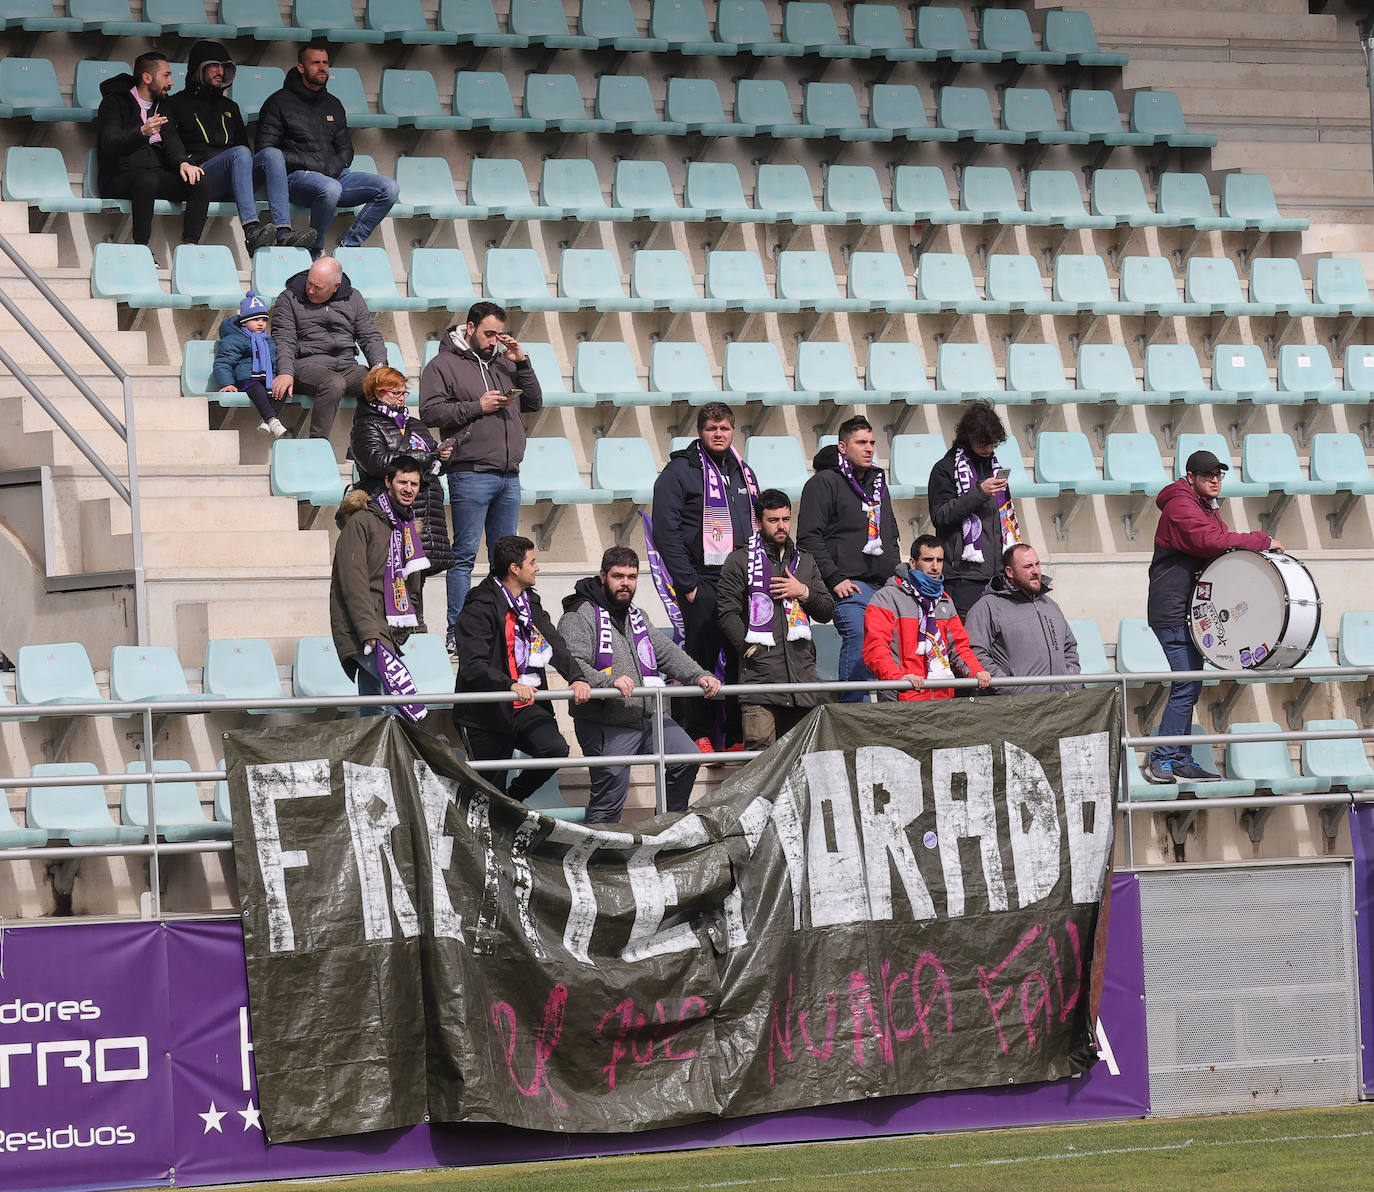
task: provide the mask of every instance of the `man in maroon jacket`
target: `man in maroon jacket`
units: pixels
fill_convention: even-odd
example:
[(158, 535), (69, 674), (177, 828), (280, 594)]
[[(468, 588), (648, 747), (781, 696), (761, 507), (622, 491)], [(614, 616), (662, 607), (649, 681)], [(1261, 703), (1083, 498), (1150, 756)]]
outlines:
[[(1223, 473), (1230, 469), (1211, 452), (1202, 450), (1194, 452), (1186, 462), (1186, 476), (1165, 487), (1155, 499), (1161, 512), (1149, 574), (1148, 622), (1162, 645), (1169, 667), (1176, 672), (1202, 670), (1204, 658), (1192, 643), (1187, 619), (1194, 583), (1208, 562), (1230, 549), (1281, 550), (1280, 544), (1263, 532), (1231, 533), (1219, 514), (1218, 501)], [(1156, 746), (1151, 752), (1143, 775), (1153, 783), (1215, 781), (1220, 776), (1196, 764), (1187, 746)], [(1186, 736), (1191, 732), (1193, 711), (1203, 688), (1201, 681), (1173, 682), (1158, 728), (1159, 736)]]

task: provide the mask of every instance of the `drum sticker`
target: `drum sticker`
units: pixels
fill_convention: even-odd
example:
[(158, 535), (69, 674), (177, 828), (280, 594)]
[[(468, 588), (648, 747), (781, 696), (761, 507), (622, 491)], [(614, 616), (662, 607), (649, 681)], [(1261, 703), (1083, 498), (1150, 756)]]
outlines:
[(1211, 582), (1199, 582), (1196, 591), (1196, 596), (1199, 601), (1207, 601), (1211, 599)]
[(1240, 654), (1240, 660), (1242, 667), (1249, 668), (1253, 665), (1255, 660), (1248, 647), (1242, 647)]
[(1192, 607), (1192, 615), (1195, 620), (1203, 621), (1206, 615), (1206, 607), (1202, 604), (1194, 604)]
[(1256, 647), (1253, 653), (1254, 664), (1258, 667), (1270, 653), (1270, 648), (1266, 642)]
[(1238, 618), (1244, 615), (1248, 610), (1248, 602), (1242, 601), (1236, 605), (1232, 611), (1232, 615)]
[(1204, 633), (1202, 640), (1203, 646), (1206, 648), (1211, 648), (1214, 643), (1213, 636), (1209, 633)]

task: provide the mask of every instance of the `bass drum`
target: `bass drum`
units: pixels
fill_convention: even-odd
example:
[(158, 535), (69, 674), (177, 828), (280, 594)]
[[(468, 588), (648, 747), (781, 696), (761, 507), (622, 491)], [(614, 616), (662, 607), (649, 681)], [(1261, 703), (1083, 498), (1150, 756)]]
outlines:
[(1292, 668), (1308, 654), (1320, 629), (1321, 602), (1311, 574), (1301, 562), (1284, 552), (1236, 549), (1215, 558), (1200, 574), (1191, 599), (1189, 627), (1194, 644), (1207, 660), (1222, 670), (1278, 670)]

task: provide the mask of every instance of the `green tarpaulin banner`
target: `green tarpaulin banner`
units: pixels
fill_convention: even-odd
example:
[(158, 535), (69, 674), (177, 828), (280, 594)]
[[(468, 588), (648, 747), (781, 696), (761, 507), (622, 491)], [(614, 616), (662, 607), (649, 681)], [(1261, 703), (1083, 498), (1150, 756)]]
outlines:
[(227, 748), (256, 1068), (267, 1134), (273, 1142), (318, 1138), (433, 1122), (490, 1121), (543, 1130), (617, 1132), (890, 1095), (1050, 1080), (1083, 1071), (1094, 1061), (1090, 1004), (1095, 947), (1112, 846), (1120, 728), (1113, 691), (819, 708), (773, 749), (736, 771), (688, 812), (614, 829), (550, 819), (500, 795), (436, 738), (387, 716), (229, 734)]

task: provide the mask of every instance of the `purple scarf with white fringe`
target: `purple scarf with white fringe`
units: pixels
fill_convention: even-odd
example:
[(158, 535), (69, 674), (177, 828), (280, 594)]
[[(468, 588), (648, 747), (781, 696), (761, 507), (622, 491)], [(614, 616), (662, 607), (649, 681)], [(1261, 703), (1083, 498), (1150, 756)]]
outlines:
[[(745, 642), (771, 646), (775, 645), (775, 637), (772, 629), (775, 599), (770, 588), (775, 572), (762, 542), (761, 534), (756, 529), (748, 545), (748, 612), (749, 624)], [(798, 599), (786, 597), (783, 601), (788, 641), (811, 639), (809, 620)], [(793, 545), (793, 557), (790, 569), (781, 554), (779, 561), (784, 571), (795, 570), (800, 557), (800, 551)]]
[(388, 625), (416, 627), (418, 621), (405, 580), (408, 576), (428, 568), (429, 564), (411, 507), (403, 518), (397, 511), (386, 492), (382, 492), (374, 499), (391, 526), (384, 576), (384, 610)]
[[(648, 687), (664, 686), (665, 682), (658, 668), (655, 651), (649, 633), (649, 626), (642, 613), (635, 605), (630, 604), (627, 614), (627, 626), (632, 637), (634, 653), (640, 669), (642, 680), (640, 685)], [(608, 610), (598, 604), (596, 608), (597, 620), (597, 640), (595, 660), (595, 670), (608, 675), (613, 673), (614, 650), (614, 624)]]

